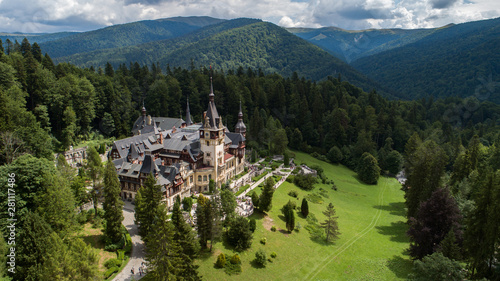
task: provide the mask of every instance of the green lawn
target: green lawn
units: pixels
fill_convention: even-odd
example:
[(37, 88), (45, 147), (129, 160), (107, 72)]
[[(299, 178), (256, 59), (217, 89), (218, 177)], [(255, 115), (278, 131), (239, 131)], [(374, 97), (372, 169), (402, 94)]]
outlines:
[[(408, 239), (405, 235), (406, 227), (404, 215), (404, 204), (403, 193), (400, 189), (400, 185), (394, 178), (381, 178), (378, 185), (366, 185), (359, 182), (354, 172), (342, 166), (331, 165), (316, 159), (306, 154), (296, 152), (296, 159), (307, 164), (318, 164), (322, 166), (328, 179), (333, 179), (339, 191), (334, 191), (329, 185), (317, 184), (313, 191), (306, 192), (287, 182), (283, 183), (274, 194), (273, 207), (268, 216), (257, 214), (251, 216), (257, 219), (257, 225), (251, 249), (240, 253), (242, 264), (242, 274), (229, 276), (223, 270), (214, 268), (216, 257), (220, 252), (231, 255), (235, 253), (224, 243), (218, 242), (214, 247), (213, 254), (205, 253), (198, 260), (200, 274), (207, 280), (400, 280), (406, 278), (411, 269), (411, 262), (406, 252), (408, 245)], [(309, 203), (309, 210), (322, 222), (326, 217), (322, 214), (329, 202), (333, 203), (337, 212), (341, 236), (332, 244), (327, 244), (322, 240), (314, 240), (305, 228), (307, 221), (298, 215), (295, 222), (301, 224), (302, 228), (299, 232), (287, 233), (280, 209), (289, 200), (296, 200), (298, 207), (304, 196), (311, 193), (319, 193), (319, 188), (325, 189), (328, 198), (324, 197), (321, 204)], [(252, 265), (256, 250), (263, 248), (269, 256), (272, 252), (277, 252), (277, 257), (263, 269)], [(287, 195), (290, 190), (297, 190), (300, 199), (293, 198)], [(259, 242), (263, 237), (267, 237), (267, 244), (263, 245)], [(279, 230), (271, 233), (270, 228), (274, 225)]]

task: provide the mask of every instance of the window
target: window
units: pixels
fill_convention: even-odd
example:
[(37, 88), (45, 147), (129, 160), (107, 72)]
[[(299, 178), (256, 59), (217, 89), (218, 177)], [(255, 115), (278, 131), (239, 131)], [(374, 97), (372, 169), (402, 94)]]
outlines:
[(207, 156), (208, 157), (210, 157), (210, 153), (208, 151)]
[(190, 183), (194, 182), (193, 181), (193, 176), (190, 176)]
[(206, 140), (206, 145), (209, 146), (210, 145), (208, 140), (207, 142)]
[(207, 181), (207, 176), (205, 174), (203, 177), (203, 181)]
[(209, 174), (208, 178), (209, 176), (209, 181), (211, 178), (211, 174)]
[(198, 181), (201, 182), (202, 180), (202, 176), (200, 174), (198, 177)]

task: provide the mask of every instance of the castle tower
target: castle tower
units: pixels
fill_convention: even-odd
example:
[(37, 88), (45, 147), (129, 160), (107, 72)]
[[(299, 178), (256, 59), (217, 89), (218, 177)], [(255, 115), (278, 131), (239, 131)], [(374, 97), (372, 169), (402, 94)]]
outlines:
[(225, 156), (224, 146), (225, 132), (225, 127), (222, 122), (222, 118), (218, 113), (214, 100), (214, 97), (212, 77), (210, 77), (210, 82), (211, 84), (209, 98), (209, 102), (207, 110), (204, 114), (203, 125), (200, 129), (200, 139), (201, 149), (204, 153), (203, 164), (207, 166), (211, 166), (214, 168), (211, 177), (216, 183), (221, 181), (224, 176), (223, 171), (225, 164), (224, 156)]
[(241, 99), (240, 102), (240, 106), (238, 116), (238, 121), (235, 127), (235, 132), (238, 133), (242, 134), (245, 138), (246, 136), (246, 127), (243, 121), (243, 115), (241, 105)]
[(191, 119), (189, 104), (189, 98), (187, 98), (187, 100), (186, 115), (185, 120), (186, 126), (189, 126), (193, 124), (192, 120)]

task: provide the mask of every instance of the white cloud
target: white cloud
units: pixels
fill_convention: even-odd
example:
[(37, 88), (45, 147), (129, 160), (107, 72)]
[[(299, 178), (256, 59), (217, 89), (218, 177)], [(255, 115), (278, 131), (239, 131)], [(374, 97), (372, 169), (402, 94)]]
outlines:
[(74, 31), (90, 30), (105, 26), (141, 20), (180, 16), (209, 16), (227, 19), (239, 17), (259, 18), (287, 27), (306, 27), (335, 26), (347, 29), (382, 28), (417, 28), (436, 27), (448, 24), (499, 17), (500, 13), (500, 0), (474, 0), (470, 1), (458, 0), (313, 0), (306, 1), (302, 0), (221, 0), (217, 1), (199, 0), (110, 0), (106, 1), (94, 0), (0, 0), (0, 31), (43, 32), (52, 32), (65, 30)]

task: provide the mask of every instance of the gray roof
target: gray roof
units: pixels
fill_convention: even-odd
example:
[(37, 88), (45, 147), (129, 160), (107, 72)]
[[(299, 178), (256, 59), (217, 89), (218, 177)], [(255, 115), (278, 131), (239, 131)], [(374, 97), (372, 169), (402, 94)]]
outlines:
[(126, 158), (129, 152), (130, 148), (131, 145), (135, 145), (139, 151), (139, 152), (144, 151), (149, 148), (150, 150), (151, 144), (148, 139), (151, 136), (156, 137), (152, 131), (151, 133), (139, 135), (134, 136), (120, 140), (115, 141), (113, 144), (113, 149), (115, 149), (119, 152), (120, 158)]
[(242, 134), (238, 133), (226, 133), (226, 137), (230, 139), (231, 141), (230, 148), (237, 148), (240, 142), (244, 142), (245, 141), (245, 137)]
[(145, 174), (153, 173), (153, 174), (158, 172), (159, 170), (159, 169), (153, 158), (150, 154), (146, 154), (140, 170), (141, 173), (147, 173)]

